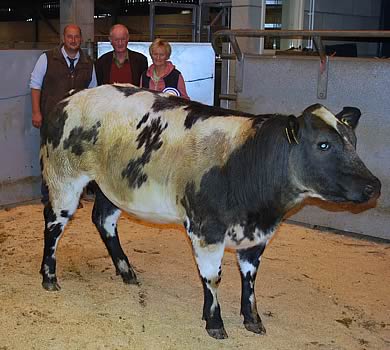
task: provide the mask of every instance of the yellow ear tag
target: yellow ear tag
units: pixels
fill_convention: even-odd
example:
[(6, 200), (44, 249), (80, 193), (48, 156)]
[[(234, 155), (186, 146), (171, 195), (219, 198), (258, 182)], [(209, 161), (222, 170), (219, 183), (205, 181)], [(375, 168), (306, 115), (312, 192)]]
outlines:
[(285, 128), (285, 131), (289, 144), (291, 144), (291, 141), (288, 130), (289, 129)]
[(291, 129), (292, 135), (294, 140), (296, 144), (299, 144), (298, 140), (295, 133), (294, 129)]
[(294, 131), (293, 129), (289, 130), (288, 128), (285, 128), (285, 131), (289, 144), (293, 144), (292, 143), (290, 136), (290, 133), (291, 131), (291, 135), (293, 139), (296, 144), (300, 144), (299, 143), (296, 136)]
[(350, 123), (347, 119), (343, 118), (340, 120), (341, 123), (349, 127), (352, 127)]

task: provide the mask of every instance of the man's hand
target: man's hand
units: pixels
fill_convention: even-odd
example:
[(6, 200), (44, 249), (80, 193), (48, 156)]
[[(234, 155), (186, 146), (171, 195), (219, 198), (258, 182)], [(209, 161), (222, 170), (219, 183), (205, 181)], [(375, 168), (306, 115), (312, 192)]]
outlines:
[(39, 128), (42, 126), (42, 122), (43, 118), (41, 113), (40, 106), (41, 90), (32, 88), (31, 90), (32, 108), (32, 125), (37, 128)]
[(37, 128), (40, 128), (42, 125), (42, 114), (40, 112), (36, 112), (32, 114), (32, 125)]

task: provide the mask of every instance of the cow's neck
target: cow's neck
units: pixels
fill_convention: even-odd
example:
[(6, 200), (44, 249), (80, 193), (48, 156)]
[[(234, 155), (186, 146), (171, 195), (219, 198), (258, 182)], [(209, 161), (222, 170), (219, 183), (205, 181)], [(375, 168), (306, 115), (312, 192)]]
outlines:
[(279, 221), (291, 207), (297, 194), (290, 181), (289, 166), (289, 161), (290, 151), (292, 146), (286, 141), (284, 131), (285, 123), (282, 115), (268, 120), (261, 127), (257, 127), (256, 134), (253, 138), (248, 139), (232, 156), (227, 166), (232, 179), (230, 184), (231, 204), (241, 208), (246, 208), (246, 211), (252, 215), (260, 216), (264, 219), (274, 221)]

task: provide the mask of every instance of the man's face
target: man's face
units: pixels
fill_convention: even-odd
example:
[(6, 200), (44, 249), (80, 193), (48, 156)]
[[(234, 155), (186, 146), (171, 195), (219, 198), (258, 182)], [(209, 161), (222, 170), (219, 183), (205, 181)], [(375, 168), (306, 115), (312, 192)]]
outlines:
[(82, 40), (79, 28), (75, 26), (68, 26), (65, 31), (64, 34), (64, 44), (65, 50), (71, 53), (76, 53), (80, 48), (81, 42)]
[(129, 38), (127, 31), (123, 28), (118, 27), (120, 28), (115, 28), (112, 32), (110, 37), (110, 41), (116, 53), (123, 53), (126, 51)]

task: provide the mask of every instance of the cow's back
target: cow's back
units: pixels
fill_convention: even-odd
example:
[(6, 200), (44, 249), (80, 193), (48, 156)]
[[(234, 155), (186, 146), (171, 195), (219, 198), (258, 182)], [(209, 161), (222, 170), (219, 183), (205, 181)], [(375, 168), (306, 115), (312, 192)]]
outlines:
[[(49, 143), (43, 146), (42, 155), (48, 154), (50, 158), (43, 158), (46, 170), (56, 178), (77, 177), (81, 173), (96, 181), (108, 198), (123, 209), (146, 219), (157, 221), (173, 221), (182, 222), (185, 214), (180, 201), (188, 184), (192, 182), (198, 187), (202, 177), (212, 167), (224, 165), (233, 150), (253, 134), (251, 119), (234, 116), (214, 116), (188, 125), (188, 118), (191, 111), (191, 103), (180, 99), (173, 100), (162, 95), (128, 86), (105, 85), (94, 89), (85, 90), (74, 95), (65, 100), (56, 113), (64, 115), (65, 121), (61, 138), (56, 144)], [(213, 107), (203, 106), (212, 113)]]

